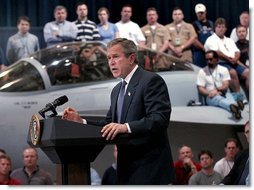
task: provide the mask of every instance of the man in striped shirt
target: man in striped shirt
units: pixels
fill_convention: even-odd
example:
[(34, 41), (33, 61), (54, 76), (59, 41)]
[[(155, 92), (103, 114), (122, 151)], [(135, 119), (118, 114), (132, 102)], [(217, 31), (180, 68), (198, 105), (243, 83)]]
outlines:
[(96, 25), (95, 22), (92, 21), (87, 19), (88, 12), (88, 8), (86, 4), (82, 3), (78, 3), (76, 7), (76, 12), (78, 16), (78, 19), (75, 21), (74, 22), (76, 25), (78, 29), (78, 33), (76, 39), (76, 41), (97, 41), (101, 40), (101, 38)]

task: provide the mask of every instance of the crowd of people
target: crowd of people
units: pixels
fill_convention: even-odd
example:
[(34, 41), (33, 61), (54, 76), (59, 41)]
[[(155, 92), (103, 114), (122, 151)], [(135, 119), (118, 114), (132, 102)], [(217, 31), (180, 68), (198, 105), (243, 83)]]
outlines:
[[(215, 162), (213, 158), (213, 153), (209, 150), (200, 150), (198, 157), (198, 161), (195, 161), (195, 157), (190, 146), (186, 145), (179, 146), (178, 159), (174, 161), (173, 167), (175, 176), (172, 182), (173, 185), (250, 185), (249, 164), (249, 148), (240, 150), (238, 139), (232, 138), (227, 138), (224, 143), (225, 156)], [(39, 167), (38, 162), (39, 157), (36, 148), (26, 147), (23, 151), (23, 167), (12, 170), (11, 165), (11, 159), (7, 154), (5, 150), (0, 149), (0, 185), (53, 185), (57, 183), (53, 179), (51, 174)], [(91, 174), (91, 185), (118, 185), (117, 168), (117, 156), (118, 152), (115, 144), (113, 150), (114, 163), (106, 169), (101, 178), (97, 171), (92, 166), (90, 172)], [(247, 121), (244, 126), (244, 132), (247, 142), (249, 142), (250, 123)]]
[[(107, 44), (107, 57), (109, 66), (114, 77), (123, 79), (113, 90), (111, 96), (111, 105), (104, 121), (92, 121), (81, 118), (77, 111), (73, 108), (68, 107), (64, 111), (62, 119), (101, 126), (102, 137), (113, 140), (117, 134), (126, 133), (131, 136), (129, 145), (118, 145), (114, 150), (116, 162), (106, 171), (101, 181), (95, 170), (91, 167), (91, 183), (95, 178), (94, 184), (135, 184), (216, 185), (239, 184), (249, 185), (249, 151), (246, 150), (238, 154), (238, 142), (234, 139), (227, 139), (225, 143), (225, 150), (226, 156), (217, 162), (214, 167), (213, 153), (208, 150), (201, 150), (198, 156), (199, 162), (195, 162), (191, 147), (185, 145), (179, 148), (179, 159), (173, 162), (169, 140), (167, 136), (167, 129), (170, 120), (171, 106), (167, 87), (163, 79), (155, 73), (145, 71), (137, 63), (137, 48), (145, 47), (157, 51), (170, 54), (184, 61), (192, 62), (201, 67), (197, 77), (197, 83), (198, 91), (205, 97), (208, 105), (219, 106), (231, 112), (236, 119), (240, 119), (244, 104), (249, 98), (249, 58), (248, 53), (249, 43), (248, 39), (249, 23), (249, 12), (243, 12), (240, 16), (240, 24), (232, 32), (232, 39), (225, 36), (227, 26), (225, 18), (218, 18), (213, 22), (207, 19), (207, 10), (205, 5), (199, 3), (194, 7), (198, 19), (192, 23), (184, 22), (184, 13), (180, 7), (175, 7), (172, 12), (173, 22), (164, 26), (158, 22), (158, 11), (154, 8), (147, 9), (147, 23), (143, 28), (131, 20), (132, 12), (132, 5), (123, 5), (121, 12), (121, 20), (114, 24), (108, 21), (110, 14), (108, 9), (104, 7), (98, 9), (99, 25), (88, 19), (88, 8), (86, 4), (80, 3), (76, 5), (77, 20), (73, 22), (67, 20), (67, 9), (62, 5), (56, 6), (54, 13), (55, 20), (47, 23), (43, 29), (44, 37), (47, 47), (64, 42), (77, 41), (94, 41), (101, 40)], [(11, 171), (11, 160), (4, 151), (0, 157), (0, 184), (16, 185), (21, 184), (41, 184), (50, 185), (54, 183), (50, 174), (39, 167), (37, 163), (38, 157), (36, 149), (32, 148), (25, 148), (23, 154), (24, 167)], [(8, 39), (6, 55), (10, 64), (23, 57), (27, 56), (40, 48), (37, 37), (29, 33), (30, 21), (28, 17), (22, 16), (17, 21), (18, 33)], [(248, 121), (245, 125), (245, 135), (249, 141), (249, 124)], [(168, 67), (162, 64), (157, 66), (159, 68)], [(242, 84), (245, 94), (239, 89)], [(124, 95), (128, 89), (128, 95)], [(135, 101), (135, 105), (130, 102)]]

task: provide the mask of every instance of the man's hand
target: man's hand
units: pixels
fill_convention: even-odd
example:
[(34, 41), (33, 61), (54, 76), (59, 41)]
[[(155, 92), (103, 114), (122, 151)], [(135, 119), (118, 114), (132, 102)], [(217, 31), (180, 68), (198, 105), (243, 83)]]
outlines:
[(65, 109), (62, 116), (62, 119), (64, 119), (77, 122), (82, 123), (83, 123), (83, 120), (82, 119), (76, 110), (72, 108), (69, 107)]
[(101, 133), (102, 131), (102, 137), (105, 137), (107, 141), (108, 140), (113, 140), (116, 136), (117, 134), (122, 133), (128, 133), (128, 130), (126, 125), (124, 124), (115, 123), (111, 123), (106, 125), (102, 128)]

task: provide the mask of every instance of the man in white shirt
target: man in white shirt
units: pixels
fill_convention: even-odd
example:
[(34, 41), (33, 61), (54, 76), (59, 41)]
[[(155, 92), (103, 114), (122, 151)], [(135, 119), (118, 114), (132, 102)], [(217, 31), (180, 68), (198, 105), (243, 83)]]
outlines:
[[(240, 23), (242, 25), (246, 27), (247, 29), (247, 34), (246, 39), (249, 40), (249, 13), (246, 11), (245, 11), (241, 13), (239, 17)], [(236, 28), (234, 28), (231, 33), (230, 38), (235, 42), (239, 39), (236, 33)]]
[(145, 45), (145, 38), (138, 24), (134, 22), (133, 23), (130, 19), (132, 15), (132, 9), (131, 5), (124, 5), (121, 12), (121, 19), (120, 21), (116, 23), (116, 25), (119, 31), (119, 34), (121, 38), (125, 38), (133, 41), (136, 45), (143, 46)]
[(228, 138), (225, 142), (224, 149), (226, 154), (225, 157), (224, 157), (215, 163), (214, 170), (221, 174), (222, 177), (224, 178), (230, 171), (233, 168), (235, 155), (239, 152), (238, 143), (236, 139), (232, 138)]
[(233, 40), (225, 36), (225, 33), (227, 29), (226, 24), (226, 20), (223, 18), (218, 18), (215, 23), (215, 33), (209, 37), (206, 41), (204, 46), (206, 51), (211, 50), (216, 51), (219, 57), (219, 64), (227, 68), (229, 71), (231, 79), (230, 84), (230, 89), (234, 92), (233, 94), (237, 100), (244, 100), (245, 97), (240, 93), (240, 87), (239, 76), (245, 83), (245, 88), (249, 90), (249, 69), (238, 64), (238, 63), (240, 56), (240, 51)]

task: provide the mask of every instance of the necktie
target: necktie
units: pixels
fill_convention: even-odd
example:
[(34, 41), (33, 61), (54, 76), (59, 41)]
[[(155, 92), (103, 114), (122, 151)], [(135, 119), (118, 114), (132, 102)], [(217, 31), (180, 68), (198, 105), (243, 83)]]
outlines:
[(118, 123), (120, 123), (121, 117), (122, 108), (125, 92), (125, 87), (127, 83), (125, 82), (127, 81), (122, 81), (121, 87), (119, 92), (117, 104), (117, 119)]
[(246, 183), (246, 179), (249, 174), (249, 158), (246, 162), (245, 167), (242, 174), (238, 184), (241, 185), (245, 185)]

